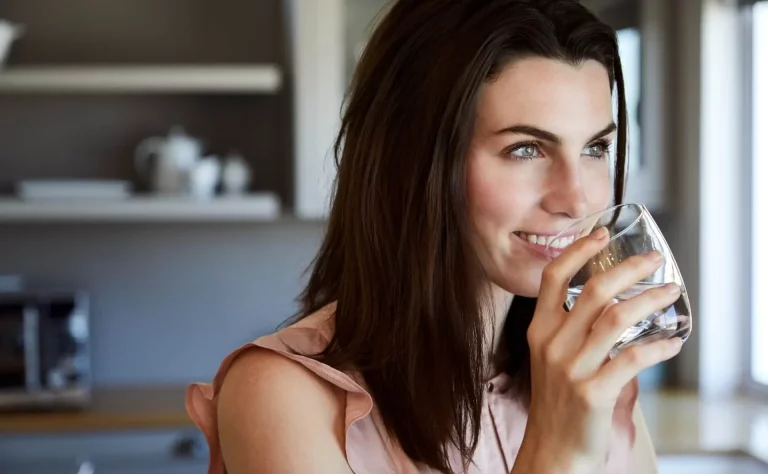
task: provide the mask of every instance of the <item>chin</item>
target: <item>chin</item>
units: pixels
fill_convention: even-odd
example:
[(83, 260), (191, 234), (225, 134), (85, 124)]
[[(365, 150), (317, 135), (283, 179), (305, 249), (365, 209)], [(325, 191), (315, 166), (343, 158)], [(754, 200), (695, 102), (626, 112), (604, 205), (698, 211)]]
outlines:
[(537, 298), (539, 293), (540, 287), (540, 283), (529, 282), (531, 283), (516, 286), (517, 290), (506, 290), (514, 295), (531, 298)]
[(534, 298), (538, 297), (540, 290), (542, 273), (543, 269), (539, 268), (531, 268), (526, 271), (516, 271), (513, 275), (509, 275), (495, 281), (495, 284), (511, 294), (525, 297)]

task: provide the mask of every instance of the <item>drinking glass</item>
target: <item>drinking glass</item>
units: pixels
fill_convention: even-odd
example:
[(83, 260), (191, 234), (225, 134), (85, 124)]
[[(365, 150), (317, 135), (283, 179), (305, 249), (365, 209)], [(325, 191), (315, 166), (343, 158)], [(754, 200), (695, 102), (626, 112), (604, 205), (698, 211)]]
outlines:
[(652, 274), (613, 298), (614, 304), (630, 298), (652, 288), (675, 282), (681, 289), (680, 297), (672, 305), (649, 315), (643, 320), (627, 329), (616, 342), (609, 356), (614, 357), (622, 350), (632, 345), (677, 337), (685, 341), (691, 333), (692, 325), (690, 304), (681, 274), (670, 249), (656, 223), (645, 206), (638, 204), (622, 204), (583, 218), (559, 233), (557, 237), (548, 242), (546, 252), (550, 259), (556, 258), (565, 248), (576, 240), (588, 236), (599, 227), (604, 227), (609, 231), (610, 240), (606, 247), (590, 259), (570, 281), (567, 292), (566, 307), (571, 310), (587, 282), (593, 276), (606, 272), (628, 258), (655, 250), (661, 253), (664, 262), (661, 267)]

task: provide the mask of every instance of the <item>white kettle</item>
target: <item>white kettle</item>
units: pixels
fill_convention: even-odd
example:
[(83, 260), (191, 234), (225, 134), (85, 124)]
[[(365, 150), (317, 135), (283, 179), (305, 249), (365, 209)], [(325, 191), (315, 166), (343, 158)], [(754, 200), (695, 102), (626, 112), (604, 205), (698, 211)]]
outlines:
[(6, 20), (0, 19), (0, 67), (4, 64), (10, 50), (10, 45), (24, 34), (25, 28), (23, 25), (15, 24)]
[(202, 144), (200, 140), (193, 138), (186, 134), (182, 127), (177, 126), (172, 128), (167, 137), (155, 137), (147, 138), (138, 145), (135, 155), (135, 164), (138, 172), (148, 180), (152, 191), (161, 194), (170, 194), (174, 195), (187, 194), (189, 190), (189, 176), (191, 171), (202, 156)]

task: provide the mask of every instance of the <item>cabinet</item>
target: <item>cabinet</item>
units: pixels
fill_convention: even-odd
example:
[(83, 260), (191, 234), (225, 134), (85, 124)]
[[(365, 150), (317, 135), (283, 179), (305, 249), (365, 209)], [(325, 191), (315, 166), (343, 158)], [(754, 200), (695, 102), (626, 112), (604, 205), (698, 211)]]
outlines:
[(0, 436), (0, 473), (53, 474), (197, 474), (206, 472), (208, 461), (206, 444), (202, 434), (196, 431), (159, 430), (155, 431), (109, 432), (81, 434), (32, 435)]
[(234, 150), (241, 153), (254, 171), (250, 199), (219, 201), (210, 205), (164, 200), (148, 193), (126, 202), (109, 202), (25, 203), (12, 199), (0, 199), (0, 222), (98, 221), (123, 222), (235, 221), (242, 222), (274, 221), (284, 207), (293, 203), (291, 90), (288, 85), (290, 70), (284, 1), (211, 0), (169, 0), (139, 3), (128, 0), (71, 0), (51, 3), (46, 0), (7, 0), (0, 7), (0, 17), (26, 25), (26, 35), (13, 45), (7, 66), (0, 73), (0, 195), (10, 196), (14, 182), (26, 179), (111, 179), (133, 181), (139, 194), (143, 192), (142, 179), (134, 168), (133, 154), (138, 142), (149, 136), (163, 136), (176, 124), (204, 142), (204, 154), (223, 156)]
[(4, 473), (43, 474), (202, 474), (207, 472), (207, 462), (170, 461), (163, 459), (94, 459), (87, 461), (74, 461), (68, 458), (54, 460), (18, 462), (6, 462), (0, 461), (0, 472)]

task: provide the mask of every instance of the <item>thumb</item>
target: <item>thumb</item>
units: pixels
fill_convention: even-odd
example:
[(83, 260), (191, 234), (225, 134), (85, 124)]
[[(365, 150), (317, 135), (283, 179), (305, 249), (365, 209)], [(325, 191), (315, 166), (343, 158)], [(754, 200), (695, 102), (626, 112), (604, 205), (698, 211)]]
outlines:
[(617, 400), (613, 415), (613, 426), (617, 429), (628, 433), (630, 441), (633, 445), (635, 438), (636, 432), (633, 418), (635, 406), (639, 395), (639, 385), (638, 378), (635, 377), (623, 387)]

